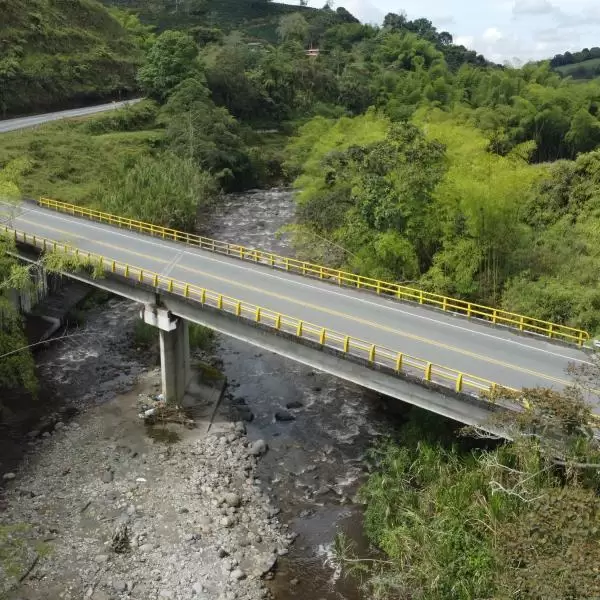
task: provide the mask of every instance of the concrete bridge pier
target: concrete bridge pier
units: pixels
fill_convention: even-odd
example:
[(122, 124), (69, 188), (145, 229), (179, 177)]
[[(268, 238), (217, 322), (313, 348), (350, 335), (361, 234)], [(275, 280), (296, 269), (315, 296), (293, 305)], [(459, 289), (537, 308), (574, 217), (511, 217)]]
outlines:
[(142, 317), (146, 323), (159, 328), (162, 392), (167, 403), (181, 403), (185, 394), (186, 389), (191, 379), (189, 336), (189, 326), (188, 322), (180, 318), (175, 317), (166, 309), (146, 305), (142, 311)]
[(45, 299), (49, 294), (49, 283), (47, 274), (45, 270), (41, 268), (34, 268), (30, 270), (31, 286), (25, 290), (18, 290), (12, 289), (9, 293), (9, 297), (16, 310), (22, 314), (26, 314), (31, 313), (33, 309), (37, 304)]

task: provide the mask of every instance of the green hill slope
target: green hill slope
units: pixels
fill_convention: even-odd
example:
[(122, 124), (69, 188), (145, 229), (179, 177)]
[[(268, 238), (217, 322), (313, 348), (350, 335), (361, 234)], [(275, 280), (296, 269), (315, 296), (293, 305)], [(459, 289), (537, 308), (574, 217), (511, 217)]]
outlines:
[(140, 55), (130, 35), (108, 11), (105, 7), (95, 0), (0, 0), (0, 116), (9, 116), (53, 109), (108, 98), (119, 93), (131, 91), (135, 86), (135, 74)]
[(570, 76), (576, 79), (592, 79), (600, 76), (600, 58), (594, 58), (581, 62), (572, 64), (557, 66), (555, 70), (565, 77)]
[(236, 29), (251, 37), (273, 43), (277, 41), (277, 29), (281, 16), (296, 12), (302, 12), (309, 23), (315, 27), (324, 29), (336, 23), (358, 21), (343, 8), (334, 11), (284, 4), (262, 0), (102, 0), (106, 5), (135, 10), (143, 22), (157, 26), (158, 30), (171, 29), (190, 29), (196, 27), (216, 27), (225, 31)]

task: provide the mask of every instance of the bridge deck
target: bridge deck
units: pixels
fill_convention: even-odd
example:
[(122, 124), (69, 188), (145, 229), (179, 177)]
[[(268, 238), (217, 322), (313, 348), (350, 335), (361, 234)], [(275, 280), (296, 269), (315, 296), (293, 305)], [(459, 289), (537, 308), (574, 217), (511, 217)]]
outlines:
[(203, 287), (350, 335), (514, 388), (540, 386), (562, 388), (571, 381), (565, 370), (569, 363), (581, 364), (590, 361), (589, 355), (579, 349), (556, 345), (547, 340), (520, 336), (509, 330), (495, 329), (478, 322), (408, 304), (310, 279), (197, 249), (51, 211), (27, 204), (15, 208), (5, 204), (0, 206), (0, 220), (18, 229), (73, 245), (82, 249)]

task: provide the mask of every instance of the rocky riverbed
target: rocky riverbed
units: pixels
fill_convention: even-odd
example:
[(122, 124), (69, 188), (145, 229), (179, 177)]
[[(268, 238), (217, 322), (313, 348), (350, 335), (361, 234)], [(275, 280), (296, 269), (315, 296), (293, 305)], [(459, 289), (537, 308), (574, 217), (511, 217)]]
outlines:
[(286, 554), (296, 535), (279, 521), (279, 509), (273, 506), (256, 474), (257, 463), (269, 451), (264, 441), (247, 442), (244, 423), (232, 423), (219, 414), (209, 435), (205, 423), (197, 422), (195, 429), (178, 428), (178, 442), (166, 445), (149, 437), (138, 415), (138, 397), (156, 392), (160, 374), (156, 369), (144, 374), (133, 390), (88, 410), (68, 422), (62, 421), (64, 411), (45, 420), (52, 425), (43, 433), (36, 429), (29, 434), (30, 451), (20, 470), (3, 474), (6, 506), (0, 520), (0, 595), (15, 590), (8, 598), (26, 600), (59, 598), (103, 600), (127, 598), (140, 599), (258, 600), (269, 596), (262, 579), (269, 576), (279, 556)]

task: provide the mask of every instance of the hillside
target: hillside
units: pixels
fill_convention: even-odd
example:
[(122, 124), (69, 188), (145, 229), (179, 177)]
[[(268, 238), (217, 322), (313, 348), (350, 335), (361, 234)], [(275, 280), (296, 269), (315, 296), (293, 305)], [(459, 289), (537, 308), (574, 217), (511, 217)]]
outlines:
[(133, 90), (135, 86), (135, 73), (141, 56), (129, 34), (104, 6), (94, 0), (0, 0), (0, 106), (0, 116), (8, 116), (48, 110), (110, 98)]
[(566, 52), (563, 54), (558, 54), (553, 57), (550, 63), (554, 70), (564, 77), (570, 76), (575, 79), (593, 79), (600, 76), (600, 47), (593, 47), (590, 49), (586, 48), (579, 52)]
[(191, 29), (195, 27), (210, 28), (218, 28), (224, 31), (238, 30), (251, 37), (273, 43), (277, 41), (277, 29), (281, 16), (301, 12), (312, 27), (323, 30), (337, 23), (358, 21), (344, 9), (328, 10), (256, 0), (102, 0), (106, 5), (135, 10), (144, 23), (155, 25), (159, 30), (172, 29)]
[(555, 67), (555, 70), (565, 77), (569, 76), (575, 79), (592, 79), (600, 76), (600, 58), (594, 58), (578, 63), (576, 63)]

